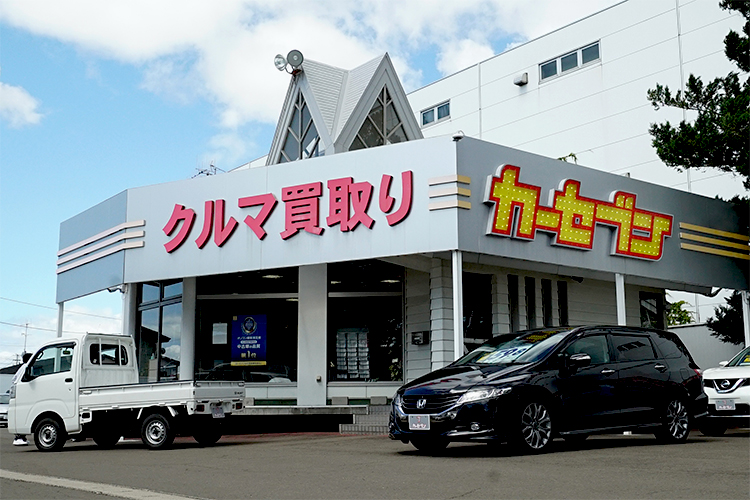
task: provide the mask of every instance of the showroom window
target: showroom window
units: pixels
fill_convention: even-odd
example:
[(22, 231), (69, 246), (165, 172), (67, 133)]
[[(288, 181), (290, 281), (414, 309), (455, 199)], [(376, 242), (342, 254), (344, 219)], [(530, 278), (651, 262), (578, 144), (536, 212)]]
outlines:
[(287, 162), (314, 157), (320, 154), (319, 146), (320, 140), (317, 130), (302, 92), (299, 92), (295, 102), (292, 117), (286, 131), (286, 138), (279, 157), (279, 163)]
[(198, 301), (197, 306), (196, 363), (196, 378), (200, 380), (241, 380), (246, 382), (267, 383), (295, 382), (297, 378), (298, 316), (298, 267), (199, 277), (197, 283)]
[(470, 350), (476, 347), (492, 337), (492, 276), (488, 274), (480, 274), (468, 272), (462, 272), (463, 286), (463, 308), (464, 340)]
[(144, 283), (139, 286), (139, 298), (136, 337), (139, 377), (140, 383), (178, 380), (180, 363), (182, 308), (182, 281), (171, 281), (169, 282), (152, 282)]
[(599, 42), (595, 42), (554, 59), (540, 64), (540, 82), (549, 79), (600, 60), (600, 55)]
[(665, 329), (665, 316), (666, 314), (663, 295), (658, 293), (648, 292), (639, 292), (640, 308), (640, 312), (641, 326), (650, 328)]
[(328, 336), (329, 382), (358, 381), (403, 381), (403, 301), (404, 271), (403, 267), (376, 260), (367, 260), (328, 264)]
[(421, 125), (424, 126), (446, 120), (450, 118), (450, 102), (448, 101), (431, 107), (422, 111), (421, 114)]
[(525, 298), (527, 329), (532, 329), (536, 328), (536, 298), (535, 279), (532, 277), (524, 277)]
[(519, 283), (517, 275), (507, 275), (508, 289), (508, 301), (509, 309), (510, 331), (512, 333), (519, 331), (520, 327), (519, 312)]
[(568, 283), (565, 281), (558, 281), (557, 284), (558, 309), (559, 317), (559, 326), (569, 326), (568, 292)]

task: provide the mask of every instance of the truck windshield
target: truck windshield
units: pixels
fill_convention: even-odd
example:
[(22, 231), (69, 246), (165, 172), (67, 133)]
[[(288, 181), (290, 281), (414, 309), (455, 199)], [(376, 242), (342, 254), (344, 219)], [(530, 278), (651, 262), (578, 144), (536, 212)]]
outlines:
[(561, 341), (572, 331), (568, 328), (564, 329), (548, 329), (519, 332), (515, 334), (498, 336), (456, 361), (453, 365), (491, 365), (532, 363), (540, 360), (544, 357)]

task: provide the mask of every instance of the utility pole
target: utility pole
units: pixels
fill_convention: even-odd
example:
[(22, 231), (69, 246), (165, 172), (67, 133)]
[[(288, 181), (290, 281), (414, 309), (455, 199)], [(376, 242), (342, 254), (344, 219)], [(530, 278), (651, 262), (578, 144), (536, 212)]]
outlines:
[(27, 353), (26, 352), (26, 349), (28, 333), (28, 321), (25, 325), (25, 331), (22, 335), (24, 336), (24, 343), (23, 354)]

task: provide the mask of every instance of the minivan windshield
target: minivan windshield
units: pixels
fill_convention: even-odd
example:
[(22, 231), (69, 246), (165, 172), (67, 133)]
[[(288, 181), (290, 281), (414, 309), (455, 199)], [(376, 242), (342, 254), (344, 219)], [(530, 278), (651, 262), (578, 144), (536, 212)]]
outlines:
[(572, 331), (568, 328), (549, 329), (533, 330), (498, 336), (453, 363), (454, 366), (469, 365), (493, 365), (533, 363), (542, 359), (560, 342)]

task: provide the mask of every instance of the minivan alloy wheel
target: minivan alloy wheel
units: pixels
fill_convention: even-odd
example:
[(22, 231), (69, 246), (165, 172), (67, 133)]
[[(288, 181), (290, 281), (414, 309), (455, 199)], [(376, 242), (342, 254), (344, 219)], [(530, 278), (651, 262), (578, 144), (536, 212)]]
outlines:
[(670, 402), (667, 409), (667, 422), (669, 434), (676, 440), (682, 439), (689, 431), (689, 416), (687, 407), (680, 400), (675, 400)]
[(550, 413), (544, 405), (539, 403), (531, 403), (526, 405), (521, 415), (521, 435), (527, 446), (533, 450), (541, 450), (547, 446), (552, 438), (552, 423)]

